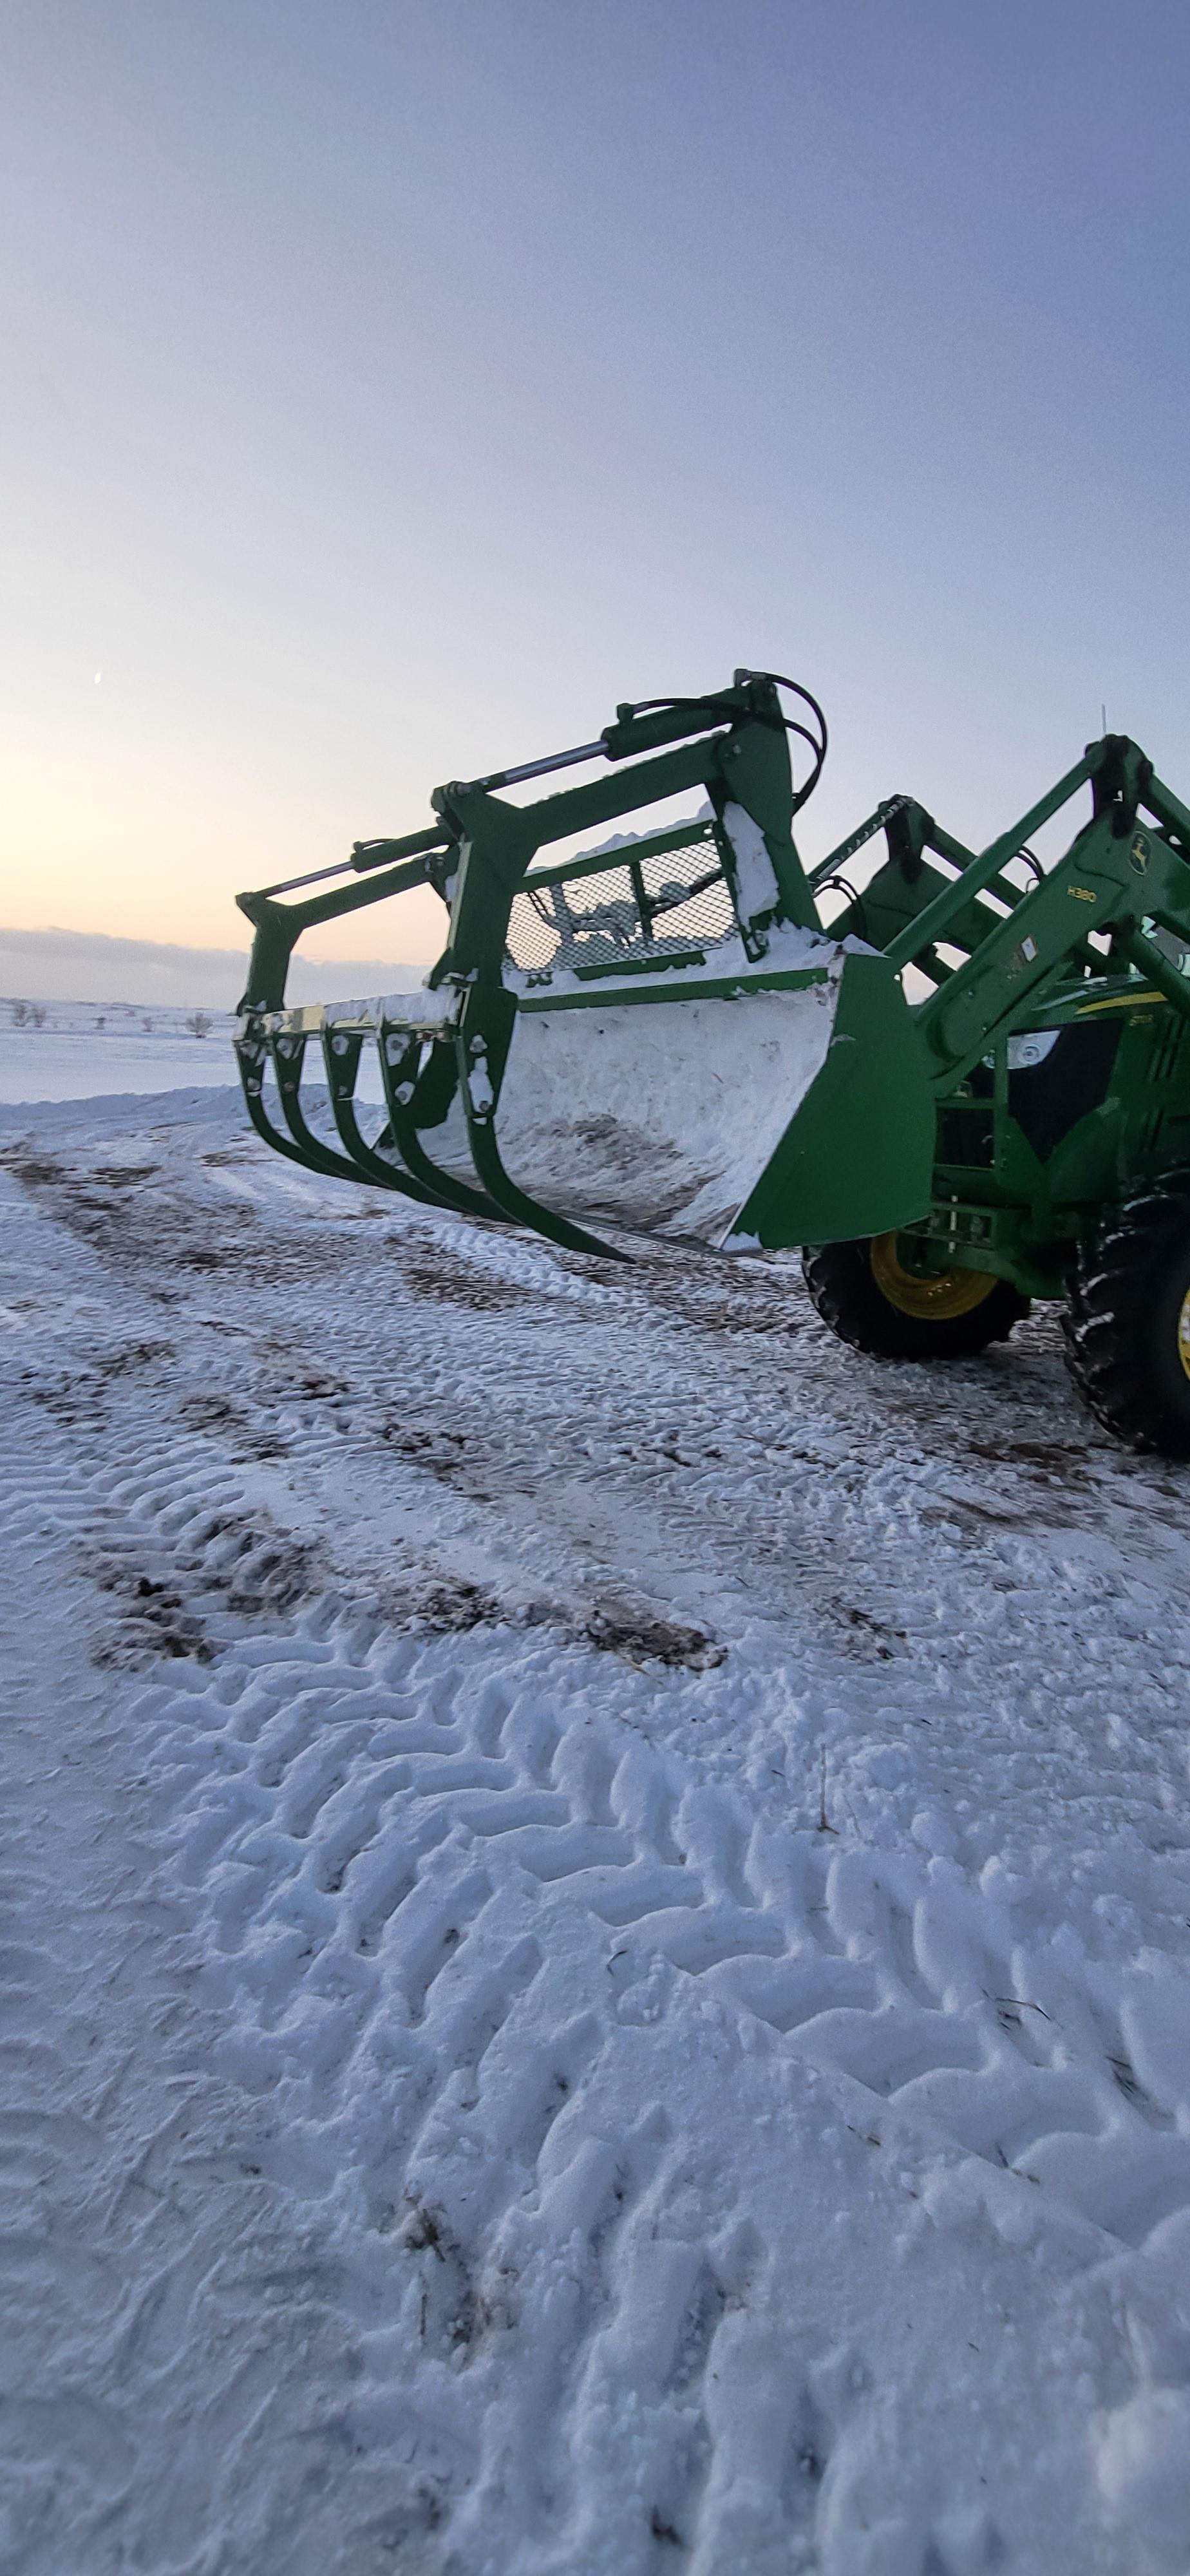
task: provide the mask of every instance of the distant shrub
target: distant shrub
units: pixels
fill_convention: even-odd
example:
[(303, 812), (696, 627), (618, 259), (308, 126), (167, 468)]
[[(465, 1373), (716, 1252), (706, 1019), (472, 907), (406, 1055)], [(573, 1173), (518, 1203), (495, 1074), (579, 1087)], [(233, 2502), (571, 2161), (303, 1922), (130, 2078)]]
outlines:
[(195, 1039), (205, 1038), (211, 1028), (212, 1022), (210, 1016), (201, 1010), (197, 1010), (186, 1017), (185, 1026)]

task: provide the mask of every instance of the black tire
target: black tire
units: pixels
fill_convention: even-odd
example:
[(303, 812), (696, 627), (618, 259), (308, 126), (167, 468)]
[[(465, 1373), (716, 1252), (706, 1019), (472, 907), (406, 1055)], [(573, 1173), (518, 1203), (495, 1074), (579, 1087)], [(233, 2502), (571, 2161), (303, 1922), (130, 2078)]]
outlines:
[[(803, 1255), (803, 1270), (810, 1296), (820, 1316), (845, 1343), (873, 1357), (904, 1361), (966, 1358), (1007, 1337), (1016, 1322), (1029, 1312), (1029, 1303), (1007, 1282), (982, 1273), (988, 1284), (964, 1313), (907, 1313), (884, 1292), (873, 1270), (873, 1254), (894, 1239), (880, 1237), (833, 1243)], [(971, 1283), (978, 1274), (947, 1274)]]
[(1081, 1247), (1063, 1318), (1066, 1362), (1075, 1385), (1097, 1420), (1117, 1438), (1137, 1449), (1177, 1458), (1190, 1458), (1190, 1347), (1181, 1358), (1190, 1307), (1190, 1169), (1185, 1165), (1144, 1186), (1104, 1216)]

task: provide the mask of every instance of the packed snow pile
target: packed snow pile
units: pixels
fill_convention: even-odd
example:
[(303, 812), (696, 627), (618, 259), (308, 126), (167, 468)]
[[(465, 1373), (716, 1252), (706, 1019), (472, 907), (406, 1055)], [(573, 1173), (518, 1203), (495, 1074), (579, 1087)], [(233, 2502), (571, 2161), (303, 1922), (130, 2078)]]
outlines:
[(1190, 1911), (1187, 1474), (1116, 1452), (1076, 1408), (1045, 1313), (977, 1363), (920, 1371), (863, 1362), (828, 1338), (787, 1259), (640, 1250), (630, 1269), (293, 1170), (255, 1141), (230, 1088), (0, 1115), (6, 1434), (0, 1456), (5, 1583), (3, 2188), (10, 2264), (0, 2562), (28, 2576), (147, 2570), (217, 2576), (809, 2576), (1185, 2576), (1190, 2549)]
[[(826, 1059), (832, 1036), (839, 981), (827, 974), (800, 990), (742, 989), (730, 998), (627, 1001), (613, 991), (572, 1010), (518, 1013), (500, 1093), (497, 1132), (502, 1156), (518, 1183), (554, 1207), (588, 1222), (650, 1226), (719, 1244), (728, 1233)], [(471, 1170), (462, 1119), (456, 1112), (437, 1151), (448, 1169)]]

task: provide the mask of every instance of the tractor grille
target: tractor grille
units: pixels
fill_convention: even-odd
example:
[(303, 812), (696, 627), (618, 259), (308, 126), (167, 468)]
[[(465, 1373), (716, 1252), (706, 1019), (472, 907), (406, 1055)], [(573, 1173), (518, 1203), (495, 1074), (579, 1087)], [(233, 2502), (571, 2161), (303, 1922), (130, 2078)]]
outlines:
[(737, 928), (732, 901), (713, 838), (708, 836), (674, 849), (625, 853), (625, 858), (591, 871), (586, 867), (560, 881), (525, 886), (514, 899), (508, 933), (508, 954), (515, 968), (530, 973), (547, 970), (604, 971), (617, 966), (656, 963), (716, 944)]

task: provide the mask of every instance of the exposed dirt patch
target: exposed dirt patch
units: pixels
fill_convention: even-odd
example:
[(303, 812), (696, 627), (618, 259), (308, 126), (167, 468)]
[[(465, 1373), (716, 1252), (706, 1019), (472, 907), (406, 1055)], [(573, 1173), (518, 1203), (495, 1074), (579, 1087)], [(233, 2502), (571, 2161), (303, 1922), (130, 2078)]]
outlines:
[(991, 1463), (1023, 1466), (1040, 1480), (1087, 1485), (1095, 1472), (1089, 1461), (1086, 1441), (1063, 1442), (1038, 1438), (1011, 1439), (998, 1443), (979, 1437), (971, 1437), (966, 1444), (970, 1453)]
[(658, 1617), (645, 1608), (610, 1599), (600, 1602), (579, 1631), (583, 1638), (601, 1651), (615, 1652), (634, 1665), (653, 1661), (694, 1671), (710, 1670), (724, 1661), (727, 1649), (713, 1641), (706, 1632)]
[(843, 1629), (844, 1643), (879, 1660), (891, 1660), (900, 1649), (907, 1649), (906, 1631), (893, 1627), (873, 1614), (853, 1605), (841, 1602), (834, 1602), (826, 1605), (832, 1617), (838, 1621)]
[(656, 2506), (650, 2516), (650, 2533), (657, 2542), (684, 2549), (686, 2544), (680, 2531)]
[(470, 1266), (444, 1249), (408, 1251), (395, 1242), (392, 1248), (398, 1252), (405, 1281), (425, 1297), (480, 1312), (497, 1311), (531, 1300), (537, 1291)]
[(289, 1454), (292, 1442), (274, 1428), (256, 1422), (248, 1408), (233, 1396), (217, 1391), (195, 1393), (184, 1398), (177, 1408), (178, 1418), (192, 1430), (222, 1434), (227, 1443), (227, 1453), (232, 1459), (261, 1461)]
[(112, 1351), (93, 1355), (91, 1364), (100, 1375), (106, 1378), (116, 1378), (143, 1368), (160, 1367), (176, 1357), (174, 1346), (166, 1341), (143, 1339), (120, 1347)]
[(195, 1429), (210, 1430), (242, 1426), (244, 1419), (243, 1409), (234, 1398), (216, 1391), (193, 1394), (183, 1399), (178, 1408), (179, 1418)]
[(336, 1400), (348, 1392), (347, 1382), (290, 1344), (267, 1338), (256, 1343), (256, 1353), (262, 1364), (262, 1392), (269, 1403), (289, 1401), (324, 1402)]
[(708, 1256), (701, 1247), (692, 1247), (687, 1261), (653, 1252), (637, 1258), (631, 1270), (617, 1273), (622, 1283), (642, 1292), (653, 1305), (701, 1330), (728, 1335), (789, 1333), (813, 1317), (798, 1270), (791, 1265), (771, 1269)]
[[(102, 1588), (132, 1597), (137, 1605), (163, 1600), (167, 1594), (180, 1606), (184, 1586), (186, 1616), (197, 1621), (200, 1613), (222, 1605), (252, 1617), (284, 1613), (315, 1597), (326, 1588), (327, 1569), (315, 1544), (276, 1524), (262, 1511), (248, 1517), (230, 1513), (212, 1513), (188, 1543), (178, 1548), (170, 1565), (160, 1571), (128, 1551), (108, 1547), (90, 1561)], [(138, 1616), (157, 1616), (139, 1607)]]
[(107, 1420), (104, 1383), (96, 1372), (80, 1371), (53, 1378), (31, 1379), (25, 1376), (21, 1381), (22, 1391), (30, 1401), (43, 1408), (55, 1421), (68, 1428), (82, 1428), (94, 1435)]
[(409, 2251), (429, 2250), (441, 2261), (445, 2261), (448, 2250), (454, 2250), (454, 2242), (441, 2216), (427, 2205), (413, 2200), (401, 2232), (401, 2241)]
[(390, 1415), (377, 1424), (378, 1435), (385, 1444), (442, 1479), (452, 1479), (466, 1462), (466, 1442), (463, 1434), (444, 1428), (427, 1428), (408, 1424)]
[(493, 2310), (473, 2282), (468, 2258), (440, 2212), (420, 2200), (413, 2199), (397, 2240), (407, 2254), (431, 2258), (420, 2268), (422, 2281), (418, 2326), (420, 2340), (437, 2347), (444, 2355), (466, 2356), (493, 2321)]
[(257, 1284), (285, 1285), (317, 1277), (356, 1257), (355, 1244), (322, 1223), (291, 1234), (266, 1230), (249, 1204), (206, 1206), (185, 1195), (155, 1166), (89, 1166), (82, 1172), (59, 1159), (15, 1146), (0, 1149), (0, 1164), (33, 1193), (45, 1210), (103, 1257), (125, 1269), (203, 1274), (249, 1271)]
[(37, 1156), (18, 1146), (0, 1149), (0, 1166), (10, 1171), (14, 1177), (31, 1189), (54, 1186), (67, 1178), (65, 1168), (59, 1163), (45, 1155)]
[(223, 1593), (231, 1609), (256, 1616), (288, 1611), (325, 1588), (326, 1570), (315, 1545), (269, 1523), (262, 1514), (250, 1522), (231, 1516), (218, 1516), (204, 1532), (200, 1547), (193, 1559), (204, 1589)]
[(445, 1633), (467, 1631), (479, 1625), (499, 1622), (505, 1615), (495, 1597), (464, 1578), (435, 1578), (427, 1583), (410, 1604), (408, 1614), (414, 1624)]
[(133, 1567), (120, 1557), (100, 1554), (92, 1567), (101, 1589), (119, 1598), (118, 1614), (110, 1630), (96, 1643), (92, 1659), (103, 1668), (136, 1669), (158, 1657), (209, 1662), (213, 1652), (198, 1618), (186, 1606), (179, 1592), (165, 1581)]
[[(999, 1498), (990, 1497), (985, 1501), (966, 1495), (958, 1495), (942, 1489), (936, 1499), (924, 1501), (920, 1507), (920, 1517), (925, 1524), (949, 1524), (960, 1529), (968, 1536), (976, 1535), (986, 1539), (990, 1530), (1029, 1532), (1035, 1527), (1035, 1511), (1025, 1498), (1019, 1508)], [(1050, 1506), (1049, 1515), (1052, 1526), (1078, 1526), (1068, 1513), (1059, 1514), (1055, 1506)]]

